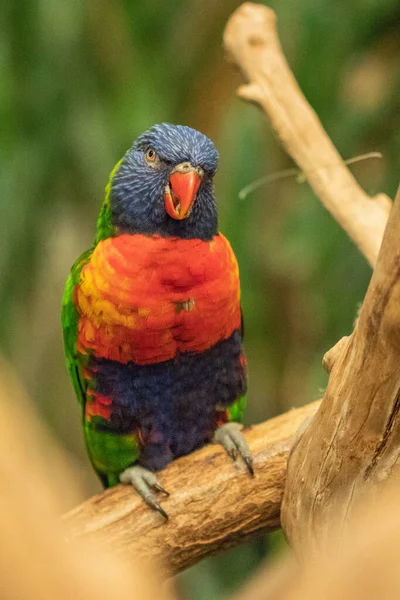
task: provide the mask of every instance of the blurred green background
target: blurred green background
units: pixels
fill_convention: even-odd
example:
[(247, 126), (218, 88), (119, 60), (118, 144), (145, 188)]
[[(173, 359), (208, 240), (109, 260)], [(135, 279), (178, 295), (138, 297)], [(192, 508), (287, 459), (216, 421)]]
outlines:
[[(255, 178), (293, 166), (276, 141), (262, 112), (236, 99), (235, 90), (243, 79), (224, 61), (221, 38), (226, 20), (240, 2), (233, 0), (187, 0), (138, 2), (119, 0), (16, 0), (2, 5), (0, 17), (0, 148), (1, 172), (0, 333), (2, 349), (14, 366), (50, 429), (77, 460), (82, 483), (88, 495), (101, 489), (86, 460), (81, 434), (78, 407), (65, 370), (59, 321), (60, 301), (68, 269), (78, 255), (92, 244), (97, 216), (109, 172), (138, 134), (154, 123), (166, 121), (190, 125), (211, 136), (222, 154), (216, 184), (221, 229), (231, 241), (240, 263), (250, 381), (249, 424), (318, 398), (327, 380), (320, 361), (324, 352), (349, 330), (371, 275), (368, 265), (306, 185), (289, 178), (264, 187), (241, 202), (237, 192)], [(287, 0), (267, 3), (277, 11), (281, 42), (299, 83), (344, 158), (375, 150), (383, 153), (383, 159), (355, 165), (352, 171), (370, 195), (382, 190), (394, 198), (399, 176), (400, 136), (400, 0)], [(279, 536), (258, 539), (222, 556), (208, 559), (179, 578), (178, 583), (183, 597), (197, 600), (220, 599), (243, 581), (266, 553), (280, 546)]]

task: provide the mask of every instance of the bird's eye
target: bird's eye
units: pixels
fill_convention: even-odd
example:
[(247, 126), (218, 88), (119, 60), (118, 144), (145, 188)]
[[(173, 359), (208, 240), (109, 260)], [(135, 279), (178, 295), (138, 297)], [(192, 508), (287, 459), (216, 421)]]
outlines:
[(149, 162), (153, 162), (156, 160), (157, 156), (155, 151), (151, 148), (149, 148), (146, 152), (146, 160)]

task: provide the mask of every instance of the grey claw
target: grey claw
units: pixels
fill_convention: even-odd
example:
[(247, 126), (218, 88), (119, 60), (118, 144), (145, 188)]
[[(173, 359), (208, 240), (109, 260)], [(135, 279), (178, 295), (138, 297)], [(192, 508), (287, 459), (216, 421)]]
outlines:
[(152, 487), (155, 491), (163, 494), (168, 497), (169, 495), (170, 497), (170, 493), (167, 491), (157, 483), (155, 484), (153, 484)]
[(245, 456), (243, 457), (246, 465), (251, 476), (254, 477), (254, 475), (253, 460), (251, 456)]
[(235, 422), (230, 422), (224, 424), (216, 430), (213, 440), (216, 443), (221, 443), (230, 457), (235, 461), (240, 453), (241, 458), (242, 457), (251, 476), (254, 476), (253, 459), (245, 437), (241, 432), (242, 426)]
[(234, 448), (230, 450), (229, 449), (228, 453), (232, 460), (236, 462), (237, 460), (238, 452), (236, 448)]
[(152, 490), (162, 493), (169, 497), (169, 493), (163, 488), (159, 484), (155, 475), (150, 471), (139, 465), (135, 465), (128, 468), (120, 474), (120, 479), (121, 483), (134, 486), (133, 487), (147, 505), (152, 509), (158, 512), (163, 516), (165, 520), (168, 520), (168, 515), (160, 505), (158, 501), (152, 492)]
[(166, 512), (160, 505), (158, 502), (152, 501), (154, 502), (148, 502), (149, 507), (157, 511), (163, 516), (166, 521), (168, 521), (169, 518), (167, 513)]

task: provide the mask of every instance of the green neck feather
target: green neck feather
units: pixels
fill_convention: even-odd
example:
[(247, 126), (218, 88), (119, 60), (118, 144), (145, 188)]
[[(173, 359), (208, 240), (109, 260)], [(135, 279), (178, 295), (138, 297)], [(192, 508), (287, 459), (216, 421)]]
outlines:
[(123, 160), (122, 158), (114, 167), (110, 174), (108, 182), (105, 189), (106, 194), (100, 212), (97, 222), (97, 231), (95, 241), (95, 246), (101, 241), (114, 236), (115, 234), (115, 229), (112, 224), (111, 215), (110, 199), (112, 182), (113, 178)]

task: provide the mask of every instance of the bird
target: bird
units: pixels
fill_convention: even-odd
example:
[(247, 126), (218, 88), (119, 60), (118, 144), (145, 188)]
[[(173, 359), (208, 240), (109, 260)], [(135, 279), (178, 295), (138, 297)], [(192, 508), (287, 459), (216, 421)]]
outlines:
[(98, 219), (94, 244), (78, 258), (71, 268), (62, 300), (62, 325), (66, 363), (82, 412), (83, 431), (89, 459), (105, 488), (121, 483), (132, 486), (148, 506), (168, 520), (168, 515), (161, 505), (159, 494), (169, 494), (160, 484), (156, 474), (172, 461), (210, 442), (220, 443), (234, 461), (241, 456), (250, 474), (254, 474), (252, 456), (242, 430), (242, 417), (246, 405), (247, 363), (243, 347), (243, 330), (238, 263), (228, 240), (219, 232), (214, 182), (219, 156), (214, 144), (207, 136), (188, 126), (162, 123), (142, 133), (110, 173)]

